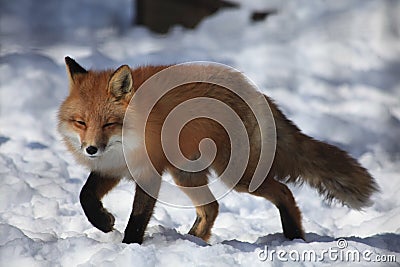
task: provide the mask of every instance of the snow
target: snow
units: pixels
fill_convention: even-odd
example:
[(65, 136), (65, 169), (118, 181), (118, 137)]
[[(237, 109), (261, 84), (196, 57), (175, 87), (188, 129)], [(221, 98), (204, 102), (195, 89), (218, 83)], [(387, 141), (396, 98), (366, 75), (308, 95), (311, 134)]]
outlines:
[[(319, 253), (337, 247), (339, 237), (347, 240), (347, 247), (339, 251), (369, 251), (374, 255), (395, 255), (397, 263), (378, 263), (386, 266), (399, 264), (400, 254), (400, 179), (400, 2), (364, 0), (336, 1), (263, 1), (259, 0), (241, 1), (243, 9), (222, 11), (206, 19), (193, 32), (175, 26), (168, 35), (156, 35), (141, 27), (130, 28), (131, 0), (103, 1), (84, 0), (79, 3), (47, 0), (40, 3), (25, 1), (1, 1), (0, 13), (0, 266), (164, 266), (280, 266), (292, 262), (288, 255), (292, 251), (314, 250)], [(159, 203), (147, 230), (143, 245), (121, 243), (133, 200), (134, 185), (124, 181), (104, 199), (104, 204), (116, 217), (115, 231), (105, 234), (91, 226), (80, 207), (78, 196), (89, 171), (76, 164), (63, 145), (56, 130), (56, 113), (59, 105), (68, 92), (64, 61), (66, 55), (72, 56), (85, 67), (99, 69), (117, 67), (122, 64), (134, 66), (204, 60), (224, 63), (241, 70), (281, 106), (284, 111), (305, 133), (343, 148), (359, 160), (376, 179), (382, 192), (373, 196), (374, 205), (359, 212), (335, 204), (328, 206), (315, 191), (307, 187), (291, 187), (303, 215), (306, 240), (287, 241), (283, 236), (277, 209), (269, 202), (249, 195), (232, 192), (220, 200), (220, 213), (215, 223), (210, 244), (186, 234), (195, 218), (195, 210), (177, 208)], [(261, 23), (251, 23), (249, 19), (252, 9), (275, 8), (279, 12)], [(322, 262), (300, 261), (303, 266), (326, 265), (354, 265), (349, 259), (333, 260), (326, 257)], [(286, 252), (287, 262), (275, 258), (259, 259), (266, 249)], [(365, 265), (367, 260), (361, 259), (358, 264)]]

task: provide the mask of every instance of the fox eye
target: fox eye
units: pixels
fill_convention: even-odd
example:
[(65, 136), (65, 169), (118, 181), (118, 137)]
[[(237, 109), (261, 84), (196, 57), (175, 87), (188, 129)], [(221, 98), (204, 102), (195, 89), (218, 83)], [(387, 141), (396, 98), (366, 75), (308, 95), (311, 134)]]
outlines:
[(109, 122), (111, 123), (107, 123), (103, 125), (103, 128), (105, 128), (117, 125), (117, 123), (115, 122)]
[(81, 126), (86, 127), (86, 123), (84, 121), (78, 120), (76, 120), (74, 121), (76, 125), (81, 127), (83, 127)]

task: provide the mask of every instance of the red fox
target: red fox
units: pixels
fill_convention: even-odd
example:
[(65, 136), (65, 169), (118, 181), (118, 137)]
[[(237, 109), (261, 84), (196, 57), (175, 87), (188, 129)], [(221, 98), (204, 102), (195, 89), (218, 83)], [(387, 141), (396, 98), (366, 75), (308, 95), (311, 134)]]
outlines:
[[(380, 189), (367, 170), (345, 152), (337, 147), (316, 140), (304, 134), (285, 116), (271, 99), (264, 95), (272, 114), (276, 129), (276, 148), (271, 167), (265, 178), (256, 190), (248, 190), (260, 153), (260, 135), (257, 130), (258, 124), (251, 111), (239, 97), (221, 86), (198, 82), (184, 84), (168, 93), (155, 104), (146, 122), (145, 129), (145, 143), (136, 143), (134, 165), (141, 169), (133, 174), (139, 176), (133, 178), (124, 156), (122, 135), (125, 115), (131, 100), (140, 86), (156, 74), (170, 66), (148, 66), (132, 69), (125, 64), (115, 70), (98, 71), (85, 69), (69, 56), (65, 58), (70, 87), (69, 95), (61, 105), (58, 114), (59, 121), (58, 129), (66, 145), (79, 163), (88, 167), (91, 172), (80, 193), (80, 201), (85, 214), (92, 225), (104, 232), (113, 231), (115, 217), (104, 208), (101, 199), (124, 178), (152, 179), (152, 192), (148, 192), (140, 186), (136, 186), (133, 207), (123, 238), (124, 243), (142, 243), (145, 230), (152, 215), (161, 181), (149, 176), (153, 175), (141, 164), (148, 155), (158, 174), (169, 172), (177, 185), (181, 186), (196, 208), (197, 217), (189, 233), (208, 242), (219, 207), (217, 200), (207, 203), (201, 202), (204, 195), (213, 195), (208, 186), (209, 171), (213, 170), (217, 175), (221, 175), (228, 164), (230, 156), (230, 139), (225, 129), (217, 122), (204, 118), (197, 118), (187, 123), (181, 130), (178, 143), (182, 152), (186, 158), (196, 158), (199, 154), (199, 146), (204, 137), (214, 140), (217, 151), (214, 159), (206, 169), (193, 172), (180, 169), (169, 162), (163, 150), (161, 139), (163, 123), (171, 111), (181, 103), (197, 97), (214, 98), (230, 106), (242, 120), (249, 135), (249, 158), (247, 167), (232, 188), (239, 192), (246, 192), (269, 200), (279, 209), (284, 236), (289, 239), (305, 238), (301, 220), (301, 213), (290, 190), (281, 182), (306, 183), (315, 188), (329, 201), (336, 200), (354, 209), (360, 209), (370, 204), (370, 196)], [(189, 188), (202, 186), (204, 194), (194, 194)], [(135, 106), (132, 111), (136, 117), (141, 114)]]

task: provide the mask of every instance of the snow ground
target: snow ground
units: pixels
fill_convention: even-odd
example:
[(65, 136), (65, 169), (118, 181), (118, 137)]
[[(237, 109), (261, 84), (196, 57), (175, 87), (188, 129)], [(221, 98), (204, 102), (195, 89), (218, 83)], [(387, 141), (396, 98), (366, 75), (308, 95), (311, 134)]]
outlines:
[[(379, 266), (398, 265), (400, 260), (400, 197), (400, 67), (400, 2), (387, 0), (313, 1), (298, 0), (282, 1), (242, 1), (243, 9), (221, 12), (203, 21), (198, 29), (191, 31), (176, 27), (166, 36), (155, 35), (145, 29), (128, 27), (131, 4), (129, 0), (107, 1), (83, 0), (78, 6), (71, 1), (41, 1), (40, 5), (31, 0), (0, 2), (0, 259), (0, 266), (183, 266), (279, 266), (293, 263), (288, 252), (313, 250), (322, 255), (323, 250), (333, 249), (342, 253), (356, 250), (374, 259), (379, 255), (396, 255), (397, 263), (374, 262)], [(100, 69), (127, 64), (133, 66), (203, 60), (225, 63), (242, 71), (279, 104), (284, 111), (305, 133), (338, 146), (348, 151), (364, 165), (377, 180), (382, 192), (374, 196), (374, 205), (360, 212), (336, 205), (327, 206), (313, 189), (291, 187), (302, 213), (307, 242), (284, 240), (277, 210), (268, 202), (245, 194), (231, 193), (220, 201), (220, 214), (214, 226), (210, 246), (186, 234), (195, 218), (194, 209), (178, 209), (158, 203), (142, 246), (121, 244), (124, 227), (128, 220), (135, 186), (124, 181), (104, 199), (104, 204), (116, 217), (116, 231), (105, 235), (89, 224), (78, 202), (78, 194), (89, 172), (77, 165), (65, 150), (55, 129), (57, 108), (67, 93), (67, 81), (63, 59), (67, 54), (75, 58), (84, 66)], [(278, 14), (254, 25), (249, 20), (249, 10), (264, 8), (278, 8)], [(322, 262), (304, 260), (296, 263), (304, 266), (325, 265), (354, 265), (343, 257), (337, 260), (326, 256)], [(274, 257), (261, 261), (266, 245), (268, 250), (283, 251), (288, 263)], [(339, 237), (347, 240), (347, 248), (337, 249)], [(364, 265), (369, 262), (362, 258), (358, 264)]]

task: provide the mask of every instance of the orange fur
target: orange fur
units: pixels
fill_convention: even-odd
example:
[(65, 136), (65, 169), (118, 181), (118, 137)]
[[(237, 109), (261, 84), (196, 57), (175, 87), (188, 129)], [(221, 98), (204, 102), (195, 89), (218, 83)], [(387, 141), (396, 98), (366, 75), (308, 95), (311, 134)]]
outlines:
[[(122, 127), (126, 109), (136, 90), (150, 77), (169, 66), (150, 66), (131, 69), (125, 65), (114, 71), (86, 71), (70, 58), (66, 58), (67, 68), (70, 80), (70, 94), (60, 107), (59, 116), (59, 130), (68, 148), (80, 163), (90, 168), (92, 177), (112, 178), (118, 180), (124, 177), (130, 177), (124, 158), (121, 141)], [(285, 236), (289, 238), (304, 238), (300, 212), (289, 189), (276, 180), (294, 182), (307, 182), (328, 199), (335, 198), (351, 207), (358, 209), (367, 204), (370, 196), (377, 189), (377, 185), (367, 171), (343, 151), (335, 147), (315, 140), (303, 134), (292, 122), (287, 119), (273, 102), (265, 96), (269, 104), (275, 120), (277, 135), (277, 150), (270, 172), (259, 188), (251, 194), (263, 197), (275, 204), (280, 212)], [(146, 123), (145, 140), (145, 147), (139, 145), (134, 151), (134, 162), (129, 162), (138, 169), (135, 178), (146, 179), (152, 175), (146, 162), (147, 152), (156, 170), (161, 174), (165, 171), (169, 171), (177, 184), (189, 188), (207, 184), (207, 172), (190, 173), (179, 170), (170, 163), (163, 150), (161, 142), (161, 130), (167, 115), (178, 105), (196, 97), (206, 97), (216, 99), (230, 106), (243, 122), (249, 137), (250, 157), (245, 172), (234, 189), (240, 192), (248, 192), (248, 188), (260, 156), (261, 137), (255, 116), (243, 100), (229, 90), (217, 85), (198, 82), (181, 85), (168, 92), (153, 108)], [(196, 118), (183, 127), (179, 137), (179, 146), (184, 156), (189, 159), (199, 158), (199, 142), (205, 138), (211, 138), (217, 146), (217, 154), (210, 167), (219, 175), (224, 171), (231, 155), (231, 144), (226, 130), (216, 122), (205, 118)], [(101, 230), (109, 230), (113, 223), (99, 201), (117, 182), (96, 183), (93, 178), (88, 180), (83, 190), (81, 202), (87, 216), (92, 223)], [(155, 201), (141, 189), (137, 189), (134, 204), (134, 208), (125, 233), (124, 243), (142, 242), (143, 234), (151, 215)], [(189, 233), (207, 240), (211, 233), (211, 228), (218, 213), (218, 202), (214, 201), (206, 205), (198, 205), (204, 196), (212, 194), (206, 185), (203, 196), (192, 194), (190, 190), (183, 189), (196, 206), (197, 219)], [(132, 112), (133, 116), (143, 120), (139, 102)], [(102, 224), (96, 226), (95, 220), (102, 220)], [(90, 208), (102, 210), (93, 213)], [(99, 194), (91, 194), (89, 190), (93, 190)], [(155, 194), (159, 193), (156, 185)], [(157, 184), (161, 181), (153, 180)], [(229, 180), (223, 182), (230, 184)], [(199, 107), (206, 109), (210, 107)]]

